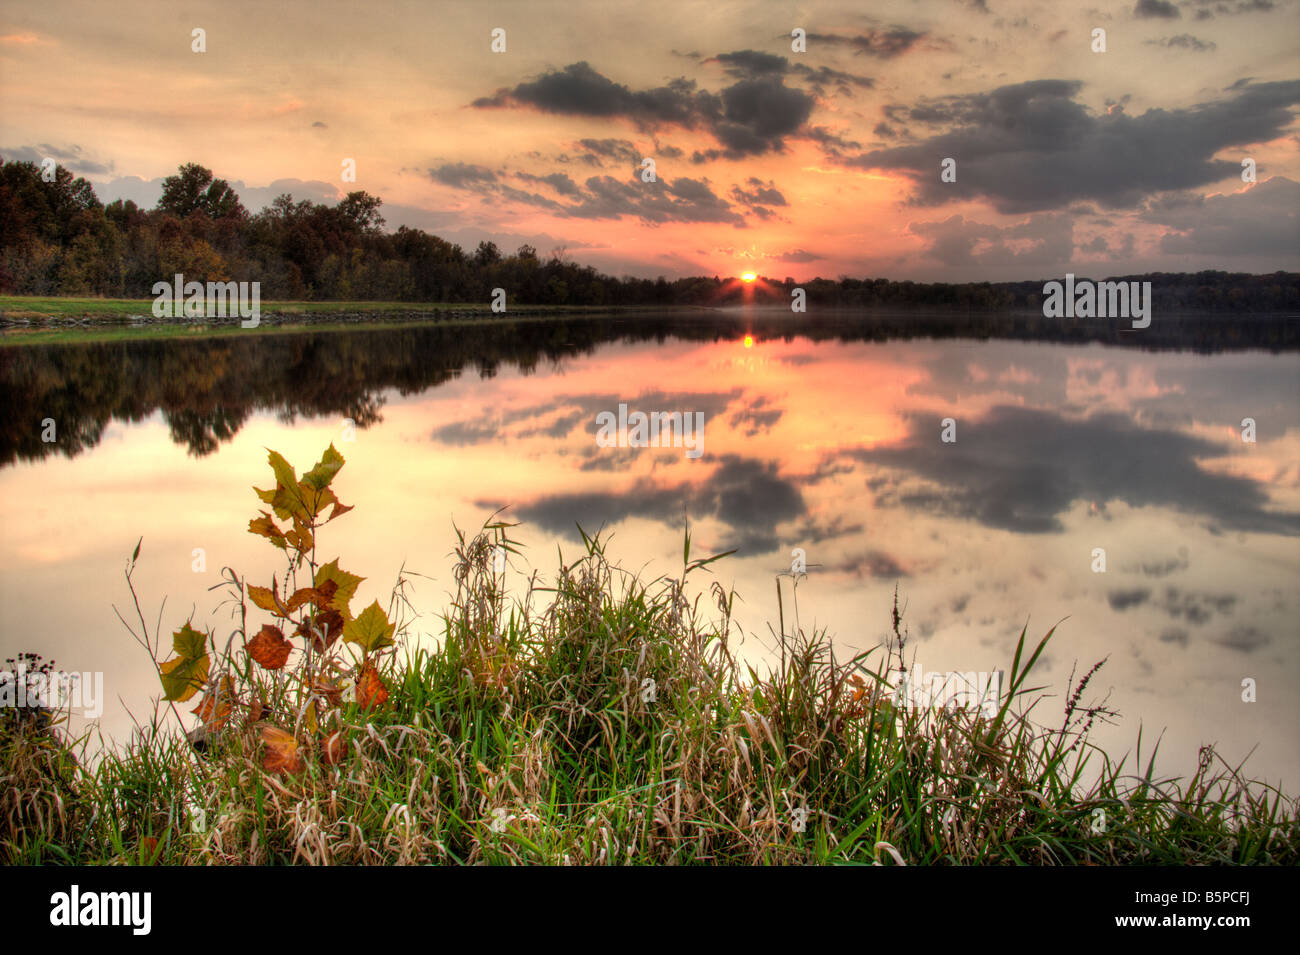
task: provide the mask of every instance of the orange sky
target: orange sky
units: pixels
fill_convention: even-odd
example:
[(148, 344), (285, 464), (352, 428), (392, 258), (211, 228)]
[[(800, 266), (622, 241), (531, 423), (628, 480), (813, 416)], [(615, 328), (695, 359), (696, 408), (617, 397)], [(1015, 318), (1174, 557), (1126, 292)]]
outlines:
[[(128, 3), (57, 2), (6, 9), (0, 17), (0, 155), (7, 159), (55, 158), (94, 181), (101, 198), (129, 197), (152, 206), (160, 179), (194, 160), (234, 183), (252, 209), (285, 191), (324, 202), (356, 187), (383, 197), (389, 226), (416, 225), (470, 247), (487, 237), (509, 251), (526, 242), (617, 274), (736, 274), (748, 268), (775, 278), (850, 275), (949, 281), (1029, 279), (1063, 274), (1216, 268), (1256, 272), (1300, 268), (1300, 163), (1295, 121), (1300, 24), (1295, 2), (1104, 3), (1092, 9), (1009, 0), (777, 5), (763, 2), (205, 3)], [(1258, 183), (1241, 182), (1241, 158), (1255, 159)], [(956, 182), (939, 182), (944, 158), (956, 159)], [(358, 164), (355, 185), (339, 178), (345, 158)], [(1108, 31), (1105, 54), (1090, 49), (1097, 26)], [(656, 183), (641, 181), (643, 158), (656, 160)], [(490, 50), (494, 28), (505, 29), (506, 51)], [(807, 31), (806, 51), (791, 49), (795, 28)], [(194, 29), (205, 30), (206, 52), (192, 52)]]

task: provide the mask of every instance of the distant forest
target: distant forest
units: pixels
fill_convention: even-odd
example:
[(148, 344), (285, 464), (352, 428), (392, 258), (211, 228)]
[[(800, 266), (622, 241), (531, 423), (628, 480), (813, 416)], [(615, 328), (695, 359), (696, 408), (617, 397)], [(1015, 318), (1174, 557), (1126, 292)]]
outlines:
[[(530, 305), (609, 306), (642, 305), (723, 305), (739, 301), (743, 290), (729, 277), (658, 278), (612, 277), (573, 262), (559, 252), (544, 257), (527, 244), (509, 255), (488, 241), (471, 251), (415, 228), (383, 232), (382, 200), (358, 190), (331, 206), (281, 195), (263, 211), (251, 215), (229, 184), (198, 164), (186, 164), (164, 181), (161, 198), (152, 211), (118, 200), (104, 206), (90, 183), (59, 165), (48, 183), (35, 163), (0, 160), (0, 294), (151, 298), (153, 285), (181, 273), (187, 281), (258, 281), (263, 300), (458, 302), (488, 302), (493, 288), (506, 288), (509, 302)], [(1037, 281), (956, 284), (847, 278), (796, 281), (767, 277), (753, 289), (758, 300), (789, 302), (792, 287), (804, 287), (809, 304), (836, 307), (1039, 309), (1044, 281), (1062, 276), (1047, 276)], [(1261, 274), (1206, 272), (1086, 277), (1151, 280), (1155, 306), (1163, 310), (1280, 311), (1300, 309), (1300, 273)]]

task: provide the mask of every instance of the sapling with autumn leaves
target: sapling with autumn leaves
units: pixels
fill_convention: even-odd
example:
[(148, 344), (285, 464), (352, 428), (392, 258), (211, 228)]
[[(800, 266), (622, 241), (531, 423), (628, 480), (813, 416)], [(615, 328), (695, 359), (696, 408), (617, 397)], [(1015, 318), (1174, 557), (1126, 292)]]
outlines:
[[(319, 747), (319, 759), (328, 766), (337, 762), (344, 748), (343, 729), (327, 730), (352, 701), (364, 711), (382, 707), (389, 695), (377, 665), (376, 653), (394, 644), (395, 626), (377, 600), (354, 616), (350, 603), (364, 578), (340, 568), (338, 558), (320, 564), (317, 558), (318, 531), (353, 508), (338, 500), (330, 484), (346, 462), (332, 444), (314, 467), (298, 478), (292, 466), (275, 450), (267, 456), (276, 481), (273, 490), (253, 489), (268, 508), (249, 522), (249, 530), (285, 553), (287, 564), (282, 583), (275, 575), (266, 587), (241, 579), (228, 568), (224, 571), (241, 622), (220, 654), (214, 632), (196, 630), (189, 620), (173, 634), (173, 656), (157, 666), (166, 699), (174, 704), (200, 697), (192, 711), (201, 721), (198, 737), (210, 741), (237, 723), (258, 729), (264, 746), (263, 766), (268, 772), (293, 773), (305, 768), (304, 752)], [(242, 641), (241, 653), (230, 653), (236, 638)]]

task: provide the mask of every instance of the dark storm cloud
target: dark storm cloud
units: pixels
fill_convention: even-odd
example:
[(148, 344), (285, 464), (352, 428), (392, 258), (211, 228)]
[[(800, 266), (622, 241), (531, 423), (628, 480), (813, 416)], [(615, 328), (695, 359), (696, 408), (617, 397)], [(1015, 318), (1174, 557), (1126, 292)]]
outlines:
[(1165, 0), (1138, 0), (1133, 12), (1134, 16), (1140, 18), (1154, 18), (1175, 19), (1180, 17), (1181, 13), (1174, 4)]
[(1230, 529), (1289, 535), (1300, 535), (1300, 514), (1271, 509), (1261, 484), (1247, 478), (1202, 471), (1197, 460), (1221, 456), (1223, 448), (1203, 439), (1175, 432), (1136, 428), (1124, 415), (1100, 414), (1079, 421), (1045, 411), (1001, 405), (980, 420), (959, 420), (956, 443), (941, 443), (938, 419), (913, 418), (910, 437), (895, 445), (850, 452), (860, 460), (909, 472), (932, 485), (926, 488), (900, 488), (896, 503), (916, 509), (928, 508), (992, 527), (1026, 533), (1060, 532), (1060, 516), (1076, 502), (1122, 500), (1132, 507), (1157, 506), (1202, 516)]
[(521, 518), (550, 532), (576, 537), (575, 521), (589, 532), (634, 517), (652, 520), (677, 528), (688, 515), (692, 521), (712, 517), (727, 525), (727, 532), (718, 546), (724, 549), (739, 548), (743, 554), (767, 552), (778, 546), (777, 524), (803, 516), (807, 507), (797, 486), (780, 476), (774, 463), (730, 455), (720, 458), (720, 466), (708, 477), (697, 484), (660, 485), (644, 480), (626, 492), (579, 492), (544, 496), (516, 508)]
[(870, 29), (860, 34), (852, 36), (844, 36), (815, 33), (808, 33), (807, 40), (810, 48), (816, 43), (849, 47), (857, 55), (866, 55), (884, 59), (896, 57), (910, 50), (917, 42), (926, 37), (927, 33), (914, 31), (900, 26), (895, 26), (888, 29)]
[(699, 89), (694, 82), (680, 77), (661, 87), (635, 91), (600, 74), (584, 61), (545, 74), (533, 81), (498, 90), (493, 96), (475, 100), (472, 105), (479, 108), (525, 107), (563, 115), (624, 118), (646, 129), (668, 125), (709, 130), (723, 148), (702, 155), (737, 158), (784, 150), (784, 141), (805, 123), (812, 110), (813, 99), (808, 93), (784, 85), (784, 72), (744, 70), (762, 64), (763, 53), (746, 56), (744, 50), (729, 66), (744, 77), (718, 94)]
[[(984, 196), (1000, 211), (1010, 213), (1050, 209), (1085, 199), (1110, 207), (1134, 206), (1153, 193), (1198, 187), (1238, 175), (1238, 164), (1213, 158), (1221, 149), (1276, 139), (1293, 122), (1293, 107), (1300, 103), (1300, 80), (1237, 84), (1218, 100), (1178, 109), (1153, 109), (1133, 117), (1120, 110), (1095, 115), (1075, 99), (1083, 85), (1077, 81), (1035, 80), (982, 93), (925, 100), (913, 106), (886, 108), (887, 119), (946, 127), (918, 144), (881, 149), (839, 160), (852, 167), (907, 171), (916, 177), (915, 204), (932, 204)], [(949, 156), (957, 161), (957, 183), (940, 182), (938, 161)]]
[(1273, 177), (1245, 191), (1207, 197), (1180, 194), (1149, 202), (1140, 219), (1171, 228), (1160, 240), (1160, 250), (1172, 254), (1198, 253), (1225, 256), (1254, 256), (1283, 254), (1295, 259), (1300, 256), (1300, 184), (1283, 177)]

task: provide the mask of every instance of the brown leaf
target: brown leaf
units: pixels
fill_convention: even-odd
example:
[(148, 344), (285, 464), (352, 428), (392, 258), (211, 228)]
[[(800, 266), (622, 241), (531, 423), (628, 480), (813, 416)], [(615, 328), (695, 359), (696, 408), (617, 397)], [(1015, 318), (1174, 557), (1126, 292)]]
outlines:
[(245, 725), (251, 726), (261, 720), (266, 708), (260, 696), (254, 696), (249, 705), (249, 712)]
[(344, 753), (344, 739), (341, 731), (335, 731), (326, 738), (322, 745), (321, 762), (327, 765), (337, 765)]
[(323, 653), (342, 635), (345, 625), (344, 617), (337, 609), (330, 609), (316, 615), (315, 620), (315, 627), (323, 635), (323, 639), (313, 635), (313, 646), (316, 651)]
[(248, 651), (251, 657), (263, 667), (270, 670), (281, 669), (286, 663), (293, 645), (285, 639), (282, 630), (269, 624), (263, 626), (259, 632), (248, 644)]
[(358, 677), (356, 687), (356, 700), (363, 710), (368, 710), (382, 705), (387, 701), (389, 694), (374, 665), (367, 663)]
[(301, 755), (298, 751), (298, 742), (292, 734), (273, 726), (263, 726), (261, 733), (266, 749), (263, 759), (263, 768), (269, 773), (296, 773), (302, 771), (305, 765)]
[(217, 730), (223, 728), (229, 720), (233, 710), (234, 696), (234, 687), (232, 679), (228, 676), (224, 676), (219, 688), (210, 689), (199, 703), (191, 712), (199, 716), (202, 723), (209, 731)]
[(286, 603), (286, 609), (292, 613), (310, 601), (318, 603), (323, 599), (320, 593), (314, 588), (310, 587), (297, 589), (288, 599)]

